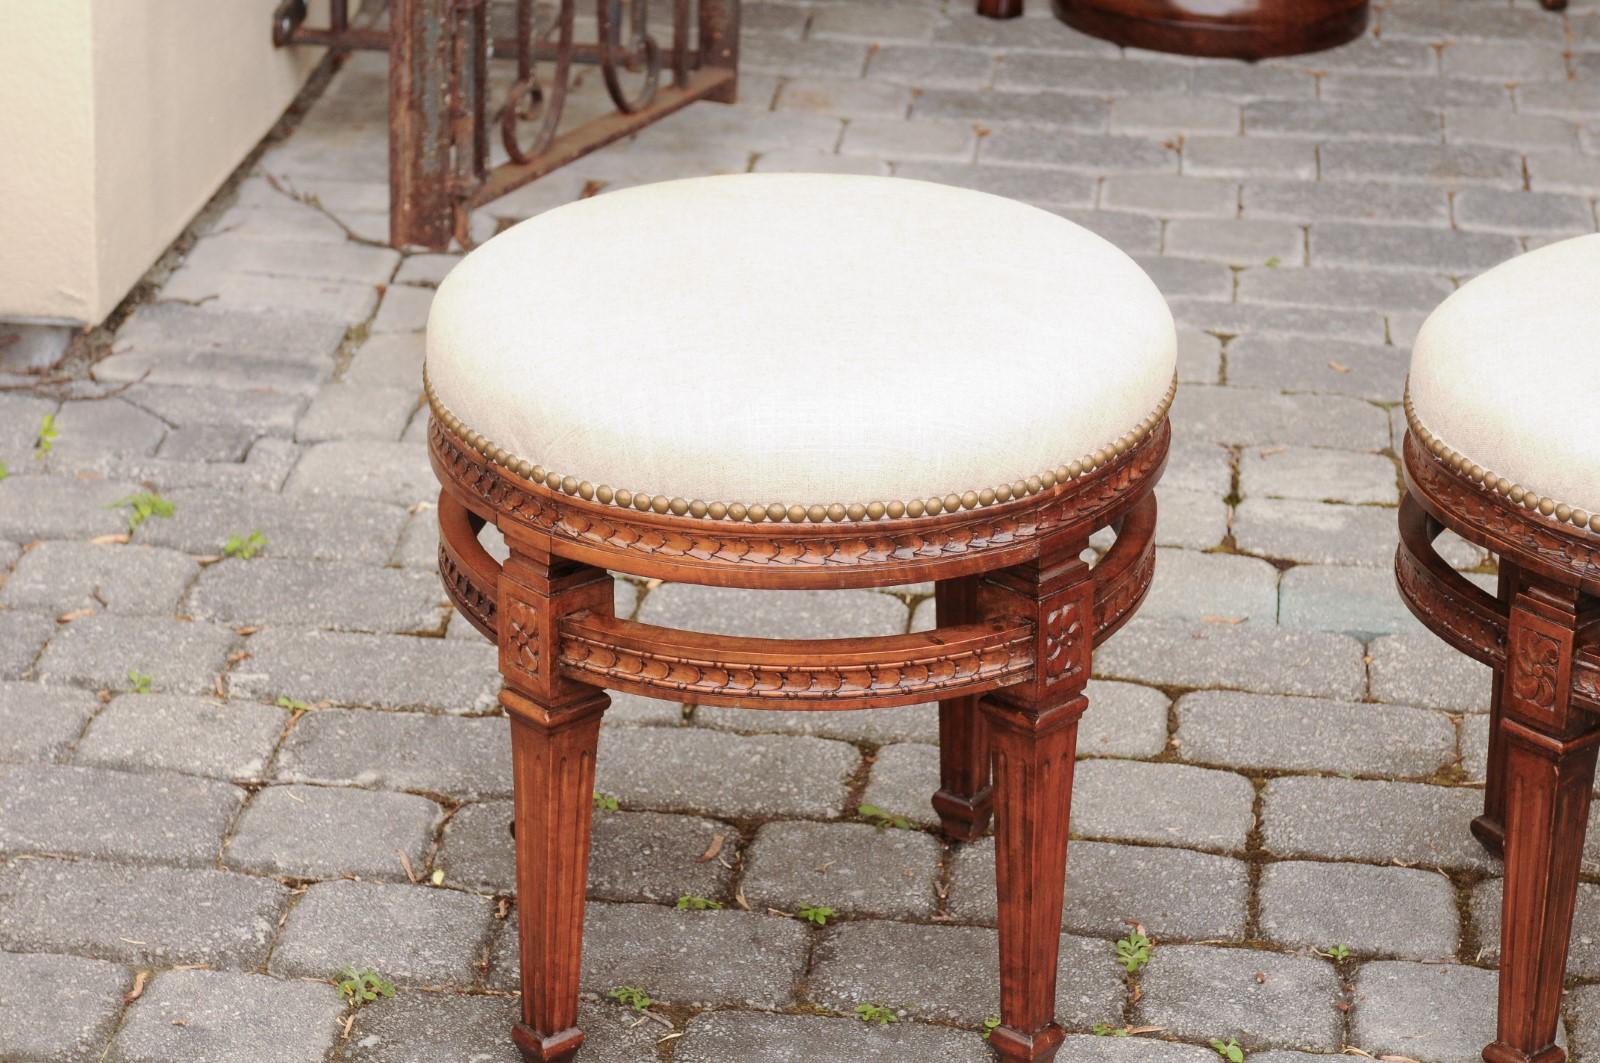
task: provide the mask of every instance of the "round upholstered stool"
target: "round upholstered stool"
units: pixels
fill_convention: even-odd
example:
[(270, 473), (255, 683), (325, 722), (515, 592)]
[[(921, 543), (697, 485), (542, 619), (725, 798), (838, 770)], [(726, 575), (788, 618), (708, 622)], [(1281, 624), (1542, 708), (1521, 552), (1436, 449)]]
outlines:
[[(499, 647), (504, 706), (512, 721), (523, 1022), (512, 1033), (527, 1060), (567, 1060), (578, 1050), (579, 955), (597, 734), (608, 688), (680, 702), (791, 710), (940, 704), (941, 788), (932, 800), (949, 835), (972, 841), (996, 823), (1003, 1023), (991, 1042), (1008, 1060), (1049, 1060), (1063, 1038), (1053, 1016), (1075, 737), (1093, 647), (1133, 613), (1153, 578), (1154, 485), (1167, 455), (1175, 359), (1174, 321), (1155, 287), (1133, 262), (1099, 237), (1050, 213), (996, 197), (913, 181), (845, 176), (743, 175), (649, 185), (574, 203), (512, 228), (470, 254), (441, 284), (428, 322), (427, 377), (432, 462), (442, 484), (440, 568), (453, 601)], [(672, 581), (762, 589), (864, 588), (935, 580), (938, 628), (905, 636), (807, 641), (728, 637), (650, 626), (613, 616), (611, 570)], [(511, 552), (501, 567), (478, 543), (484, 521), (497, 525)], [(1116, 542), (1092, 567), (1082, 559), (1091, 533), (1114, 527)]]
[[(1505, 263), (1461, 287), (1428, 318), (1415, 343), (1408, 387), (1404, 462), (1407, 496), (1402, 504), (1396, 570), (1399, 589), (1413, 612), (1445, 641), (1495, 669), (1485, 809), (1471, 827), (1480, 841), (1505, 860), (1498, 1037), (1483, 1053), (1491, 1063), (1558, 1063), (1563, 1054), (1555, 1043), (1566, 956), (1600, 732), (1600, 664), (1595, 595), (1600, 591), (1600, 234), (1548, 246)], [(1498, 593), (1492, 596), (1449, 568), (1431, 544), (1445, 527), (1498, 556)]]

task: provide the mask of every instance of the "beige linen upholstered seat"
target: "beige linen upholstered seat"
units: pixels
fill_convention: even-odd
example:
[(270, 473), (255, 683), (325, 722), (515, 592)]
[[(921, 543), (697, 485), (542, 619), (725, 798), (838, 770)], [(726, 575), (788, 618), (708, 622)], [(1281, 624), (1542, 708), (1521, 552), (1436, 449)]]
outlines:
[(1042, 489), (1128, 446), (1160, 422), (1171, 396), (1175, 363), (1174, 320), (1155, 286), (1134, 262), (1104, 239), (1049, 212), (991, 195), (911, 180), (833, 175), (735, 175), (642, 186), (583, 200), (523, 222), (472, 252), (444, 281), (432, 306), (427, 339), (428, 390), (437, 413), (518, 472), (587, 498), (661, 512), (740, 519), (859, 520), (985, 505)]
[(1600, 408), (1595, 401), (1600, 382), (1600, 236), (1595, 234), (1563, 241), (1517, 257), (1477, 277), (1448, 298), (1427, 320), (1414, 343), (1406, 407), (1413, 429), (1430, 449), (1473, 475), (1501, 493), (1559, 519), (1600, 531)]

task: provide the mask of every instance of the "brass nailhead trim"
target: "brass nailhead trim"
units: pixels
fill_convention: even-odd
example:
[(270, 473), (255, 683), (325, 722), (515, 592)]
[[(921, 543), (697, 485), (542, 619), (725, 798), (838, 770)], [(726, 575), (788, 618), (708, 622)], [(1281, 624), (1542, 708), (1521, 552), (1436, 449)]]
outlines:
[(1115, 442), (1080, 459), (1030, 477), (992, 488), (904, 501), (799, 505), (709, 502), (630, 491), (561, 474), (511, 454), (462, 423), (439, 399), (424, 369), (424, 390), (433, 415), (478, 455), (522, 477), (562, 493), (638, 511), (734, 521), (812, 523), (853, 522), (928, 516), (965, 509), (981, 508), (1032, 495), (1090, 473), (1142, 442), (1162, 423), (1174, 399), (1177, 386), (1176, 376), (1154, 411)]
[(1600, 515), (1538, 494), (1474, 463), (1464, 455), (1450, 447), (1422, 425), (1416, 413), (1407, 384), (1404, 400), (1404, 407), (1409, 428), (1430, 452), (1456, 472), (1523, 507), (1562, 523), (1600, 533)]

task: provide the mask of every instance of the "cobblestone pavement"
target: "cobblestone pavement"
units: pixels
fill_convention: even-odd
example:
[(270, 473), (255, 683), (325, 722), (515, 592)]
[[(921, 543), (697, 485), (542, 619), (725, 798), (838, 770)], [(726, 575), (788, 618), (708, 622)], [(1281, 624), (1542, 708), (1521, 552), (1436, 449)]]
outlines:
[[(1058, 1012), (1073, 1034), (1063, 1059), (1204, 1061), (1216, 1037), (1277, 1063), (1350, 1049), (1440, 1063), (1468, 1063), (1491, 1034), (1499, 869), (1467, 836), (1485, 761), (1487, 674), (1447, 651), (1405, 614), (1391, 586), (1402, 377), (1410, 341), (1425, 313), (1467, 276), (1540, 242), (1593, 230), (1600, 183), (1600, 3), (1550, 15), (1528, 0), (1390, 0), (1367, 39), (1329, 53), (1250, 66), (1123, 51), (1068, 31), (1038, 9), (1019, 22), (982, 22), (961, 4), (749, 3), (741, 104), (698, 106), (495, 204), (474, 221), (477, 236), (593, 190), (707, 172), (795, 169), (902, 174), (989, 189), (1046, 206), (1097, 230), (1138, 258), (1164, 289), (1183, 327), (1175, 455), (1163, 486), (1158, 583), (1140, 617), (1100, 652), (1082, 744)], [(291, 136), (275, 140), (209, 213), (191, 250), (122, 326), (89, 380), (0, 396), (0, 875), (0, 1057), (11, 1060), (514, 1061), (506, 1030), (516, 1008), (507, 724), (495, 707), (494, 651), (448, 611), (437, 582), (419, 372), (430, 291), (455, 258), (387, 249), (383, 65), (366, 55), (344, 65)], [(618, 696), (603, 733), (598, 787), (621, 807), (597, 814), (585, 978), (589, 1061), (985, 1060), (981, 1023), (996, 1010), (991, 842), (952, 847), (931, 831), (937, 731), (931, 705), (859, 717), (696, 709)], [(895, 632), (932, 623), (927, 591), (773, 595), (620, 582), (619, 611), (665, 624), (799, 636)], [(1600, 844), (1586, 859), (1565, 1021), (1572, 1045), (1600, 1054)], [(335, 971), (372, 965), (401, 987), (344, 1024)], [(1127, 979), (1112, 954), (1133, 919), (1157, 941), (1147, 969)], [(173, 505), (132, 531), (119, 500), (149, 489)], [(617, 985), (648, 991), (658, 1023), (603, 999)], [(905, 816), (912, 829), (878, 831), (859, 819), (862, 802)], [(1487, 581), (1490, 561), (1457, 540), (1453, 560)], [(263, 538), (258, 556), (218, 559), (231, 536)], [(898, 1008), (896, 1025), (857, 1022), (862, 1003)], [(1098, 1024), (1154, 1028), (1129, 1039), (1088, 1036)], [(790, 917), (806, 904), (836, 910), (823, 928)], [(713, 899), (722, 910), (678, 911), (682, 896)], [(40, 421), (53, 414), (56, 437), (36, 452)]]

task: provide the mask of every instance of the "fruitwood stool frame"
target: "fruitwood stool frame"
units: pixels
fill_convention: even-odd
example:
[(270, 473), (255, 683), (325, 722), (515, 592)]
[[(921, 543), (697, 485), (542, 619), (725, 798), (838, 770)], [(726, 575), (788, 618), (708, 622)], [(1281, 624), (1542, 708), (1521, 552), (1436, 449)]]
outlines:
[[(1449, 644), (1494, 669), (1484, 812), (1470, 827), (1484, 847), (1505, 860), (1497, 1037), (1482, 1053), (1489, 1063), (1559, 1063), (1564, 1054), (1554, 1043), (1600, 732), (1600, 587), (1600, 518), (1535, 494), (1453, 452), (1418, 422), (1408, 396), (1404, 464), (1407, 495), (1400, 507), (1400, 543), (1394, 564), (1399, 591), (1414, 615)], [(1446, 527), (1499, 557), (1498, 593), (1492, 596), (1449, 567), (1431, 544)]]
[[(1024, 481), (944, 499), (812, 507), (710, 505), (596, 488), (510, 457), (459, 422), (430, 391), (430, 459), (441, 483), (439, 567), (450, 598), (475, 627), (498, 644), (504, 706), (512, 725), (522, 1018), (512, 1035), (527, 1061), (571, 1060), (584, 1040), (577, 1024), (581, 943), (597, 738), (608, 689), (701, 704), (789, 710), (891, 707), (939, 701), (942, 786), (932, 800), (947, 835), (973, 842), (995, 818), (1002, 1022), (989, 1041), (1007, 1061), (1049, 1061), (1063, 1040), (1054, 1009), (1076, 735), (1093, 648), (1131, 616), (1149, 589), (1154, 569), (1155, 486), (1168, 455), (1170, 394), (1137, 428), (1099, 452)], [(865, 588), (934, 580), (938, 629), (872, 639), (786, 640), (716, 636), (616, 619), (609, 569), (664, 580), (760, 589)], [(1117, 530), (1116, 543), (1092, 568), (1081, 559), (1092, 534), (1108, 526)], [(501, 567), (477, 540), (485, 521), (497, 525), (511, 551)]]

